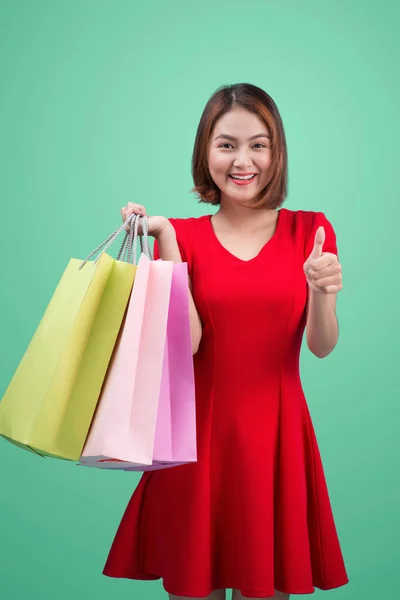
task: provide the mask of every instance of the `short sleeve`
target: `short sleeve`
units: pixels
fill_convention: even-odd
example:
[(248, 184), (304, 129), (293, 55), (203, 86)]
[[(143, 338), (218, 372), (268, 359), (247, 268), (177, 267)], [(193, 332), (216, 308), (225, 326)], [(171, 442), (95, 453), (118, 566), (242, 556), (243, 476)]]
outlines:
[(337, 247), (336, 234), (332, 225), (323, 212), (314, 212), (312, 220), (311, 227), (307, 236), (305, 251), (305, 260), (308, 258), (312, 251), (314, 245), (315, 235), (319, 226), (323, 226), (325, 230), (325, 241), (322, 248), (323, 252), (327, 252), (335, 254), (339, 257)]
[[(188, 262), (188, 258), (187, 253), (185, 250), (185, 246), (182, 228), (182, 224), (179, 222), (184, 219), (170, 218), (168, 219), (175, 229), (177, 242), (178, 246), (181, 256), (182, 262)], [(157, 239), (154, 239), (153, 256), (154, 260), (158, 260), (160, 257), (159, 251), (159, 247)]]

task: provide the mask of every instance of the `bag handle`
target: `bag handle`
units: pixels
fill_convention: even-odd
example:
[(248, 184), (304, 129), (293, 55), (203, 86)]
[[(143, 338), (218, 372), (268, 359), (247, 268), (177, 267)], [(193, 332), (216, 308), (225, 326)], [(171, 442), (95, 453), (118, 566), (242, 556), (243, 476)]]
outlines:
[[(130, 232), (126, 235), (117, 257), (117, 260), (127, 261), (132, 264), (137, 264), (137, 238), (139, 237), (140, 241), (141, 251), (151, 260), (153, 260), (151, 251), (148, 240), (148, 217), (136, 215), (136, 216), (133, 226), (131, 222)], [(138, 229), (140, 221), (141, 220), (143, 234), (138, 237)], [(132, 248), (133, 250), (133, 257), (132, 254)]]
[[(100, 253), (93, 263), (96, 264), (102, 255), (114, 242), (119, 235), (125, 228), (126, 224), (130, 224), (130, 229), (129, 233), (125, 230), (126, 234), (120, 249), (117, 260), (119, 259), (124, 250), (124, 259), (126, 254), (126, 244), (128, 251), (128, 263), (131, 258), (132, 247), (133, 247), (134, 253), (133, 259), (135, 265), (137, 258), (137, 243), (139, 218), (143, 219), (142, 224), (144, 242), (142, 242), (142, 236), (140, 236), (141, 250), (152, 260), (151, 252), (148, 240), (148, 217), (132, 214), (127, 218), (125, 222), (112, 233), (83, 260), (79, 267), (79, 271), (100, 249)], [(129, 238), (128, 246), (127, 243)]]

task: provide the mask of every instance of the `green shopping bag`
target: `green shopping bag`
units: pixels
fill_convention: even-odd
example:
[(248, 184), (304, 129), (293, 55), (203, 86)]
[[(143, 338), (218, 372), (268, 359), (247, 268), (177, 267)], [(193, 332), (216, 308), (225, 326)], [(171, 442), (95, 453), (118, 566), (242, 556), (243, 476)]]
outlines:
[[(134, 222), (137, 215), (133, 215), (83, 261), (72, 258), (66, 268), (41, 321), (0, 403), (0, 435), (15, 445), (42, 455), (78, 461), (81, 453), (100, 394), (102, 385), (129, 299), (137, 267), (133, 264), (119, 260), (123, 249), (127, 250), (127, 233), (116, 260), (105, 252), (129, 221)], [(95, 261), (88, 261), (101, 247), (105, 247)]]

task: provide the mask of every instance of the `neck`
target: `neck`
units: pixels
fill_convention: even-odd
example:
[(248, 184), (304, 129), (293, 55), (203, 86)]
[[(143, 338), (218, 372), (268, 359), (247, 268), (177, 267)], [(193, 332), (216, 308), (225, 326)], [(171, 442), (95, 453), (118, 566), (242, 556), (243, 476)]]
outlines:
[(247, 229), (245, 228), (259, 227), (263, 228), (275, 222), (277, 215), (277, 209), (272, 209), (260, 208), (256, 209), (252, 207), (243, 205), (233, 201), (224, 201), (222, 198), (219, 210), (215, 214), (217, 222), (219, 221), (238, 228)]

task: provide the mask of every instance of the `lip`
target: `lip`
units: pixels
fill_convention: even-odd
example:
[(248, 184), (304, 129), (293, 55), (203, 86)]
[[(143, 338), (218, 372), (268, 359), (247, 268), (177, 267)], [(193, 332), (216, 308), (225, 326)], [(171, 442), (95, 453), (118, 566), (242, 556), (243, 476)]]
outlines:
[[(232, 182), (236, 185), (241, 186), (249, 185), (253, 182), (254, 182), (257, 176), (257, 174), (253, 174), (254, 176), (252, 179), (248, 180), (236, 180), (231, 177), (230, 178)], [(235, 173), (234, 175), (240, 175)], [(245, 175), (251, 175), (249, 174), (251, 173), (247, 174)]]

